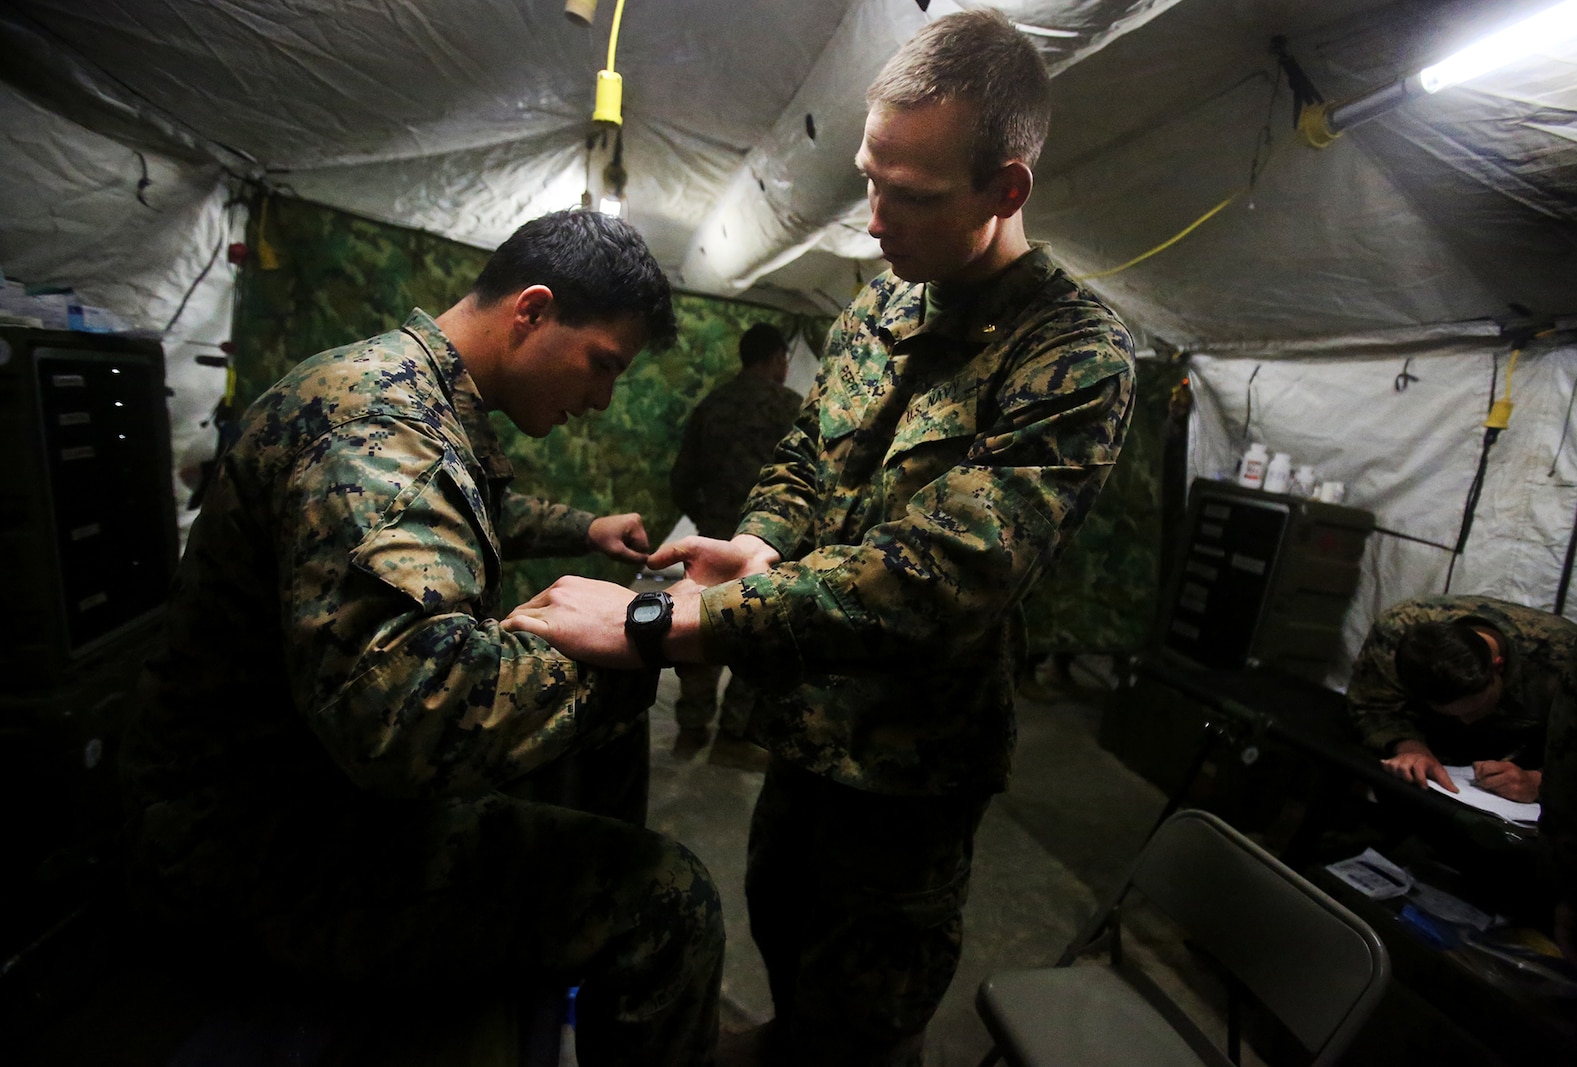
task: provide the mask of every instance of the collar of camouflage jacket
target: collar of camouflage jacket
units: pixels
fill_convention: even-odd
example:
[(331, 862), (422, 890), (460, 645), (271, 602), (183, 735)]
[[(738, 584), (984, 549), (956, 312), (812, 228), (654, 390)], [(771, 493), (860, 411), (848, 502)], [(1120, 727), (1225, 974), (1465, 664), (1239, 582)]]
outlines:
[(466, 369), (461, 356), (434, 320), (422, 309), (415, 307), (401, 329), (425, 350), (434, 372), (452, 405), (468, 440), (476, 461), (489, 481), (507, 483), (513, 479), (513, 469), (486, 414), (486, 409), (474, 380)]
[(1061, 273), (1051, 260), (1045, 243), (1035, 242), (1031, 249), (992, 279), (974, 286), (953, 286), (937, 283), (909, 284), (889, 302), (880, 327), (892, 337), (895, 350), (903, 343), (922, 336), (940, 337), (961, 344), (984, 346), (1001, 341), (1011, 332), (1016, 316), (1023, 312), (1032, 295)]

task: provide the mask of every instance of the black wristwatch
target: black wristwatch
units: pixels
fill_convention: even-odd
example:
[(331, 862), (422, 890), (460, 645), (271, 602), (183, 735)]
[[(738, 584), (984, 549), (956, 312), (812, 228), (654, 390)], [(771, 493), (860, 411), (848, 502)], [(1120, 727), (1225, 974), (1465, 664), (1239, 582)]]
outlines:
[(647, 668), (660, 668), (668, 665), (662, 651), (662, 642), (672, 625), (673, 602), (669, 594), (659, 591), (640, 592), (629, 603), (626, 615), (625, 630)]

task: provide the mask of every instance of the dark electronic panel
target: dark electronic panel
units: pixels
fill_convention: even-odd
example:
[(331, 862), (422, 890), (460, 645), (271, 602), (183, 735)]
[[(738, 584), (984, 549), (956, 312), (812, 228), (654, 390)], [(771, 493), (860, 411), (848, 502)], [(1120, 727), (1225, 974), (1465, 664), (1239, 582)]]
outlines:
[(1357, 583), (1365, 541), (1375, 522), (1368, 511), (1198, 479), (1191, 488), (1186, 537), (1166, 602), (1159, 641), (1162, 648), (1206, 668), (1229, 670), (1258, 665), (1272, 665), (1320, 682), (1341, 651), (1342, 622)]
[(176, 537), (162, 350), (156, 342), (98, 335), (7, 328), (0, 331), (0, 421), (0, 458), (8, 472), (0, 492), (0, 552), (15, 571), (9, 615), (12, 632), (0, 654), (10, 676), (30, 688), (71, 677), (85, 656), (103, 651), (132, 630), (145, 629), (164, 603), (176, 559)]
[(0, 326), (0, 551), (8, 603), (0, 621), (0, 823), (0, 852), (8, 862), (7, 907), (0, 911), (0, 956), (23, 961), (12, 974), (28, 974), (28, 952), (94, 899), (99, 880), (111, 874), (123, 815), (116, 789), (116, 760), (140, 664), (153, 646), (176, 557), (177, 543), (162, 350), (157, 341)]
[(37, 351), (36, 367), (46, 481), (49, 487), (68, 651), (74, 654), (143, 617), (162, 603), (170, 577), (167, 556), (167, 523), (158, 503), (169, 494), (168, 439), (163, 413), (151, 409), (154, 396), (162, 409), (162, 372), (149, 362), (115, 355), (42, 348)]

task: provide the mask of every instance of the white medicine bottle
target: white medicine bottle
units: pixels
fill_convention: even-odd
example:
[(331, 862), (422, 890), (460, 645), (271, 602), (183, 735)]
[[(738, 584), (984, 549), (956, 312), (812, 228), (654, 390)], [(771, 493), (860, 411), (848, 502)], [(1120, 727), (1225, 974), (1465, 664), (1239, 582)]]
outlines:
[(1290, 454), (1283, 452), (1276, 452), (1265, 469), (1263, 488), (1266, 492), (1283, 493), (1287, 492), (1292, 472), (1292, 462)]
[(1265, 444), (1254, 442), (1243, 455), (1238, 477), (1238, 484), (1243, 487), (1259, 489), (1263, 486), (1269, 456)]

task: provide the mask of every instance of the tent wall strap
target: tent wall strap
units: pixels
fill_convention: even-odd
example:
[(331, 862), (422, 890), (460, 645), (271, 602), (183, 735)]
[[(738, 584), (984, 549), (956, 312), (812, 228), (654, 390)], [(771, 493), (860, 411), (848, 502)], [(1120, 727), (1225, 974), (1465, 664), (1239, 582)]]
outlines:
[(1554, 611), (1555, 615), (1564, 615), (1565, 603), (1570, 583), (1574, 562), (1574, 557), (1577, 557), (1577, 516), (1574, 516), (1574, 524), (1572, 532), (1569, 538), (1555, 600)]

